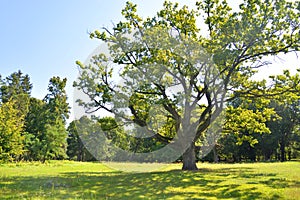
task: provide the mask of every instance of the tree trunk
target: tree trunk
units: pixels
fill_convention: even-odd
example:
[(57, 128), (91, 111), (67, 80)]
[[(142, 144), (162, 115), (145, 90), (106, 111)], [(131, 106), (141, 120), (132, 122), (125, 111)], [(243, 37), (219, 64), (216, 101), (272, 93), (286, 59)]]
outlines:
[(286, 157), (285, 152), (285, 144), (284, 140), (280, 142), (280, 161), (282, 162), (286, 161), (286, 158), (285, 155)]
[(216, 144), (213, 148), (214, 162), (214, 163), (218, 163), (219, 161), (218, 152), (217, 154)]
[(264, 155), (264, 161), (268, 161), (271, 160), (271, 153), (269, 152), (265, 152)]
[(42, 158), (41, 162), (42, 160), (42, 163), (45, 163), (48, 149), (48, 145), (46, 145), (46, 149), (43, 153)]
[(292, 157), (292, 154), (291, 149), (289, 149), (287, 155), (288, 153), (288, 160), (290, 161)]
[(187, 148), (187, 149), (182, 156), (183, 160), (183, 165), (182, 170), (198, 170), (196, 163), (195, 145), (193, 142), (192, 142), (189, 148)]

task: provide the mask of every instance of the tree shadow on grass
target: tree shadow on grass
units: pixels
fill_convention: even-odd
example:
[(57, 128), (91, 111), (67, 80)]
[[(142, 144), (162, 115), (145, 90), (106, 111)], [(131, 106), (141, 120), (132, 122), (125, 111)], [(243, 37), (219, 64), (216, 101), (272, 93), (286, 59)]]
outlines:
[[(4, 189), (4, 194), (3, 199), (10, 197), (15, 198), (33, 198), (37, 197), (41, 198), (76, 199), (74, 198), (87, 199), (207, 199), (211, 198), (224, 199), (264, 199), (265, 197), (263, 193), (259, 191), (259, 185), (267, 186), (274, 189), (274, 180), (277, 184), (280, 180), (280, 187), (283, 188), (293, 184), (300, 184), (279, 178), (274, 173), (266, 174), (255, 173), (251, 168), (223, 168), (221, 169), (205, 169), (195, 172), (186, 172), (179, 170), (175, 170), (163, 172), (134, 173), (114, 172), (70, 172), (60, 173), (57, 177), (49, 176), (42, 176), (36, 177), (28, 176), (20, 177), (16, 176), (0, 182), (0, 188)], [(231, 179), (242, 179), (242, 182), (227, 181)], [(267, 198), (274, 198), (281, 196), (274, 193), (273, 196)], [(14, 195), (9, 193), (13, 191), (17, 192)], [(247, 184), (246, 189), (242, 184)], [(252, 180), (247, 182), (248, 178)]]

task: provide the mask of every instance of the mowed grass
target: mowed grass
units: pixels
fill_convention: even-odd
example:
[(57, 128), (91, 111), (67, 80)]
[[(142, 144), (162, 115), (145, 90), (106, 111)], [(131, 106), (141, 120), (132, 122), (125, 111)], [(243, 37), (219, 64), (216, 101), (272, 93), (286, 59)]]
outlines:
[[(152, 165), (145, 164), (137, 165), (130, 163), (119, 163), (114, 165), (119, 169), (123, 169), (127, 172), (122, 172), (112, 168), (100, 163), (85, 163), (66, 161), (52, 161), (46, 164), (34, 163), (4, 164), (0, 165), (0, 199), (300, 199), (300, 162), (272, 163), (236, 164), (208, 164), (198, 163), (200, 170), (196, 172), (188, 172), (180, 170), (182, 164), (171, 164), (167, 165), (151, 164)], [(151, 172), (143, 172), (142, 168)], [(138, 172), (129, 172), (130, 170)]]

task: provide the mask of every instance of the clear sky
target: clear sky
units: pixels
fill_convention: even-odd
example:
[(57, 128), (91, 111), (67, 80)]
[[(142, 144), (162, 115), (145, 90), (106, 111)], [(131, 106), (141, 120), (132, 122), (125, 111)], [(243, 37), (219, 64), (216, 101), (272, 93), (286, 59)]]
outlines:
[[(101, 27), (106, 26), (111, 27), (113, 22), (117, 22), (122, 19), (120, 13), (126, 2), (125, 0), (112, 1), (104, 0), (54, 0), (48, 1), (24, 0), (0, 0), (0, 74), (5, 77), (18, 70), (29, 75), (33, 85), (32, 96), (42, 99), (47, 93), (47, 88), (50, 78), (54, 76), (67, 77), (68, 80), (67, 91), (71, 105), (72, 101), (72, 94), (73, 90), (72, 85), (78, 74), (77, 67), (75, 63), (76, 60), (84, 61), (93, 50), (100, 44), (99, 41), (90, 39), (88, 33)], [(158, 9), (162, 7), (164, 0), (132, 0), (139, 5), (139, 12), (144, 16), (154, 15)], [(188, 1), (181, 0), (180, 2), (193, 2), (192, 0)]]
[[(106, 0), (54, 0), (48, 1), (26, 0), (0, 0), (0, 74), (5, 77), (20, 69), (24, 73), (29, 75), (33, 84), (32, 96), (42, 98), (46, 95), (49, 79), (53, 76), (67, 77), (68, 80), (67, 91), (71, 104), (73, 98), (72, 93), (72, 84), (78, 75), (78, 71), (75, 62), (77, 60), (84, 61), (88, 56), (100, 43), (96, 40), (90, 40), (88, 32), (99, 28), (105, 26), (111, 27), (112, 22), (117, 22), (121, 20), (120, 10), (125, 6), (125, 0), (110, 1)], [(133, 2), (138, 4), (138, 9), (142, 16), (147, 16), (155, 14), (162, 6), (164, 0), (133, 0)], [(194, 0), (180, 0), (176, 2), (188, 4), (194, 4)]]

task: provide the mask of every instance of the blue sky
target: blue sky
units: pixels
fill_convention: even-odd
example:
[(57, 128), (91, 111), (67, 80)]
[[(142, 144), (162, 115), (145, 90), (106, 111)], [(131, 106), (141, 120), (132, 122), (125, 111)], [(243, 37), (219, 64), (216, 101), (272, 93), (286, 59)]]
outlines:
[[(27, 1), (13, 0), (0, 0), (0, 25), (1, 29), (0, 36), (0, 74), (5, 77), (20, 69), (23, 72), (29, 75), (34, 86), (32, 93), (33, 96), (41, 98), (46, 94), (49, 79), (53, 76), (67, 77), (69, 82), (68, 87), (68, 92), (77, 75), (76, 60), (84, 61), (93, 50), (99, 45), (99, 41), (90, 39), (87, 33), (103, 26), (111, 26), (113, 22), (117, 22), (121, 20), (120, 10), (125, 6), (125, 0), (114, 1), (100, 0), (65, 0), (61, 1), (55, 0), (47, 1), (25, 0)], [(162, 7), (163, 0), (154, 0), (150, 1), (134, 0), (139, 6), (139, 11), (145, 16), (154, 14), (158, 9)]]
[[(121, 20), (121, 10), (125, 5), (125, 0), (112, 1), (102, 0), (54, 0), (48, 1), (24, 0), (0, 0), (0, 74), (5, 77), (18, 70), (29, 75), (33, 85), (32, 96), (39, 98), (43, 98), (47, 93), (47, 88), (50, 78), (54, 76), (67, 77), (68, 80), (67, 89), (70, 104), (72, 104), (72, 94), (73, 90), (72, 85), (78, 74), (77, 67), (75, 63), (76, 60), (84, 61), (93, 50), (100, 44), (99, 41), (90, 39), (88, 33), (101, 27), (106, 26), (111, 27), (113, 22), (117, 22)], [(162, 7), (164, 0), (154, 0), (150, 1), (136, 0), (132, 1), (138, 4), (139, 12), (144, 16), (154, 15), (158, 9)], [(181, 2), (193, 2), (192, 0), (188, 1), (181, 0)]]
[[(39, 98), (46, 96), (49, 79), (53, 76), (67, 77), (68, 81), (67, 90), (70, 101), (72, 103), (72, 84), (78, 74), (77, 68), (75, 62), (77, 60), (84, 61), (93, 50), (100, 44), (99, 41), (90, 39), (87, 33), (103, 26), (112, 26), (112, 22), (118, 22), (121, 18), (120, 10), (125, 6), (125, 0), (112, 1), (102, 0), (59, 0), (44, 1), (28, 0), (24, 1), (20, 0), (1, 0), (0, 3), (0, 74), (5, 77), (20, 69), (24, 73), (29, 75), (33, 84), (32, 96)], [(144, 16), (152, 15), (162, 7), (164, 0), (132, 0), (137, 3), (139, 12)], [(179, 0), (187, 4), (194, 4), (192, 0), (185, 1)]]
[(125, 1), (117, 4), (108, 3), (108, 1), (94, 0), (85, 1), (81, 0), (68, 0), (60, 1), (56, 0), (48, 1), (40, 1), (28, 0), (24, 1), (14, 0), (4, 0), (0, 2), (0, 24), (1, 30), (0, 45), (0, 74), (6, 76), (19, 69), (30, 75), (34, 87), (32, 93), (33, 96), (41, 98), (46, 94), (48, 82), (51, 77), (56, 75), (68, 78), (68, 90), (70, 90), (73, 81), (77, 75), (76, 60), (84, 60), (88, 55), (99, 43), (99, 41), (89, 39), (87, 32), (92, 31), (104, 25), (109, 25), (111, 20), (116, 21), (120, 19), (120, 10), (123, 6)]

